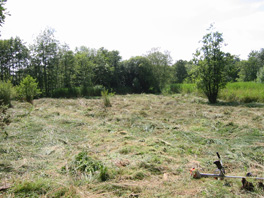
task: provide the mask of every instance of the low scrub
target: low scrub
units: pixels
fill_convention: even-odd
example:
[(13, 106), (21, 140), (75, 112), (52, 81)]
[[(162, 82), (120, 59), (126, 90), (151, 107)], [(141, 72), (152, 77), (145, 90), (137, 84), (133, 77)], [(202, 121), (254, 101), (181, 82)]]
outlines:
[(15, 96), (15, 91), (10, 81), (4, 82), (5, 81), (0, 81), (0, 105), (4, 105), (11, 106), (11, 99), (14, 94)]
[(78, 87), (75, 87), (71, 88), (59, 88), (54, 90), (52, 96), (54, 98), (73, 98), (80, 97), (81, 93), (80, 88)]
[(165, 92), (169, 93), (170, 94), (181, 93), (188, 94), (192, 93), (196, 93), (198, 92), (195, 84), (182, 84), (176, 83), (178, 84), (173, 84), (169, 85), (166, 89), (165, 87)]
[(81, 89), (81, 93), (83, 97), (88, 97), (99, 96), (101, 95), (101, 91), (105, 90), (104, 89), (104, 87), (100, 85), (97, 85), (93, 87), (82, 87)]
[(17, 88), (17, 91), (20, 98), (27, 101), (28, 102), (33, 104), (33, 101), (34, 97), (42, 93), (40, 91), (38, 88), (38, 84), (35, 79), (28, 75), (27, 77), (22, 80), (20, 84)]
[(93, 87), (81, 87), (63, 88), (59, 88), (54, 90), (52, 96), (54, 98), (69, 98), (86, 97), (90, 97), (101, 96), (101, 91), (105, 90), (104, 89), (104, 87), (99, 85), (97, 85)]

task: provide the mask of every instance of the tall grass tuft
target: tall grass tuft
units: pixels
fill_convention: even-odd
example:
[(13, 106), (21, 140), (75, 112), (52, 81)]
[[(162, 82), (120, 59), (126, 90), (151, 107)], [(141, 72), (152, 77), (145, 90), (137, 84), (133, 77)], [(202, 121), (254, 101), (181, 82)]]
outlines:
[(110, 100), (108, 90), (103, 90), (102, 92), (101, 90), (101, 95), (103, 99), (104, 106), (107, 107), (111, 107), (112, 106)]

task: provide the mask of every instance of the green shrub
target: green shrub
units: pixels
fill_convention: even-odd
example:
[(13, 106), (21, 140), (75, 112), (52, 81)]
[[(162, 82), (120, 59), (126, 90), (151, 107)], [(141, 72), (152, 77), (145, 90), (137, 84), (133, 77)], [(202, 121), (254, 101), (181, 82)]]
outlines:
[(188, 94), (192, 93), (196, 93), (197, 91), (196, 85), (194, 84), (172, 84), (168, 87), (170, 88), (166, 88), (169, 89), (165, 91), (170, 94), (181, 93)]
[(58, 88), (54, 90), (53, 91), (52, 97), (57, 98), (68, 98), (68, 88)]
[(182, 84), (171, 84), (170, 87), (170, 91), (168, 92), (173, 93), (181, 93), (182, 88)]
[(68, 88), (68, 98), (77, 98), (81, 96), (81, 91), (79, 87), (70, 87), (72, 88)]
[(5, 81), (0, 81), (0, 105), (4, 105), (11, 106), (11, 99), (12, 97), (15, 93), (15, 91), (10, 81), (4, 82)]
[(132, 88), (131, 87), (121, 86), (116, 88), (115, 87), (114, 91), (119, 94), (129, 94), (133, 93)]
[(93, 87), (88, 87), (84, 86), (80, 87), (64, 88), (58, 88), (53, 90), (53, 92), (52, 97), (57, 98), (70, 98), (85, 97), (101, 96), (101, 91), (105, 90), (104, 89), (104, 87), (99, 85), (97, 85)]
[(97, 85), (93, 87), (93, 96), (101, 96), (101, 92), (105, 90), (105, 88), (101, 85)]
[(89, 96), (90, 90), (89, 88), (91, 87), (86, 86), (82, 86), (81, 89), (81, 96), (86, 97), (84, 96)]
[(81, 89), (78, 87), (74, 87), (70, 88), (58, 88), (54, 90), (53, 91), (52, 97), (57, 98), (76, 98), (81, 96)]
[(184, 93), (189, 93), (187, 94), (191, 93), (195, 93), (198, 92), (197, 88), (195, 84), (182, 84), (181, 89), (183, 94)]
[(97, 85), (93, 87), (84, 87), (86, 86), (81, 87), (81, 95), (84, 97), (90, 97), (97, 96), (101, 96), (101, 91), (105, 90), (104, 89), (104, 87), (100, 85)]
[(22, 80), (20, 84), (17, 88), (17, 89), (19, 96), (20, 97), (24, 100), (25, 100), (30, 103), (34, 103), (33, 102), (34, 97), (40, 94), (42, 92), (37, 88), (38, 86), (38, 84), (34, 78), (28, 75), (27, 77)]

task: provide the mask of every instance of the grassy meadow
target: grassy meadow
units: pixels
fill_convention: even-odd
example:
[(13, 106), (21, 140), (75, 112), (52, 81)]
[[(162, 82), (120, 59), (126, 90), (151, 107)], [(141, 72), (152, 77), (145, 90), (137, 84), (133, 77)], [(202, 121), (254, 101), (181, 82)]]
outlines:
[[(238, 103), (246, 103), (257, 102), (264, 103), (264, 84), (262, 83), (250, 82), (237, 82), (233, 83), (227, 83), (226, 87), (220, 91), (219, 95), (219, 99), (227, 102)], [(203, 97), (203, 94), (198, 90), (197, 89), (195, 84), (173, 84), (166, 90), (168, 94), (178, 93), (187, 94), (191, 93)]]
[(245, 103), (256, 102), (264, 102), (264, 85), (263, 83), (249, 82), (237, 82), (235, 83), (228, 83), (225, 89), (222, 90), (220, 94), (220, 98), (227, 101), (232, 102), (241, 102)]
[(213, 173), (216, 168), (213, 162), (217, 159), (216, 152), (220, 152), (227, 174), (243, 176), (248, 172), (264, 178), (264, 104), (260, 103), (243, 104), (222, 102), (212, 106), (203, 98), (188, 94), (160, 95), (141, 95), (111, 96), (109, 107), (105, 107), (103, 99), (99, 98), (91, 99), (50, 99), (46, 98), (35, 100), (33, 106), (28, 103), (13, 101), (13, 107), (6, 112), (10, 115), (11, 123), (4, 128), (8, 135), (0, 134), (0, 190), (0, 197), (89, 197), (93, 198), (102, 197), (246, 197), (264, 197), (264, 191), (257, 188), (256, 181), (251, 180), (255, 186), (255, 190), (251, 192), (241, 189), (241, 179), (216, 180), (211, 178), (197, 180), (190, 177), (189, 170), (194, 167), (203, 172)]

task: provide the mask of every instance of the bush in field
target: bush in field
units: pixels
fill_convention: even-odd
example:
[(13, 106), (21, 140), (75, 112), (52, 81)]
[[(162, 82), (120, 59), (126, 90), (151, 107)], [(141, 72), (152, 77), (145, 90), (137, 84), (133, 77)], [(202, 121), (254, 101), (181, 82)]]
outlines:
[(11, 98), (13, 94), (14, 96), (14, 92), (15, 93), (12, 85), (10, 81), (4, 82), (5, 81), (0, 81), (0, 105), (4, 105), (11, 106)]
[(197, 84), (198, 88), (203, 91), (203, 93), (207, 96), (209, 103), (216, 103), (217, 101), (218, 94), (221, 89), (225, 87), (225, 78), (224, 74), (226, 62), (226, 54), (223, 52), (221, 50), (223, 43), (222, 33), (217, 32), (213, 32), (213, 25), (209, 29), (210, 32), (204, 36), (202, 41), (203, 45), (200, 50), (196, 50), (195, 59), (197, 63), (198, 71), (199, 77), (198, 75)]
[(39, 89), (37, 88), (38, 86), (38, 84), (35, 79), (28, 75), (27, 77), (23, 79), (17, 89), (18, 91), (19, 96), (23, 99), (32, 104), (33, 102), (34, 97), (41, 93)]

